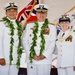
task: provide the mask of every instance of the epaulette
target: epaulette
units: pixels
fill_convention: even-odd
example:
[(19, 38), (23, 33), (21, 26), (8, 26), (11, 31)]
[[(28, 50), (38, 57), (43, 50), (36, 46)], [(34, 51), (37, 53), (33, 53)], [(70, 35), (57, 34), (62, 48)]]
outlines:
[(0, 20), (0, 22), (4, 21), (5, 20)]
[(54, 23), (50, 23), (48, 24), (55, 25)]

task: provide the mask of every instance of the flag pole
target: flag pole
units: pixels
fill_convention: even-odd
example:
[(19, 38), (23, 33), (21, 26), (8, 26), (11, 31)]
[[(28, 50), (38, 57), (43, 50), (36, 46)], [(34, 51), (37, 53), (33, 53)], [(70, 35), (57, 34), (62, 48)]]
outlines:
[(70, 12), (75, 9), (75, 6), (72, 7), (72, 8), (65, 13), (65, 15), (69, 12)]
[[(75, 9), (75, 6), (72, 7), (72, 8), (65, 13), (63, 14), (65, 15)], [(58, 22), (54, 25), (58, 26), (59, 23)]]
[(34, 8), (35, 3), (36, 5), (36, 0), (33, 0), (34, 2), (30, 12), (27, 18), (22, 27), (23, 29), (26, 25), (28, 20), (29, 19)]

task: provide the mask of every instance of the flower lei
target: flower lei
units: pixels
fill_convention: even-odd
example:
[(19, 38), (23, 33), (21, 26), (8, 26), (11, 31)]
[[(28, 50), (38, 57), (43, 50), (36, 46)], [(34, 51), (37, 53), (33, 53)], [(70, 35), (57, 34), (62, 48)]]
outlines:
[[(10, 66), (12, 64), (13, 56), (12, 57), (13, 49), (14, 41), (13, 37), (14, 33), (14, 29), (15, 29), (13, 24), (7, 17), (3, 17), (3, 20), (6, 22), (4, 23), (6, 26), (7, 24), (10, 29), (10, 34), (11, 38), (10, 45), (10, 56), (9, 54), (10, 60)], [(18, 33), (19, 44), (18, 45), (17, 51), (18, 57), (17, 55), (17, 60), (16, 65), (18, 69), (20, 65), (20, 60), (22, 52), (21, 43), (22, 30), (22, 25), (16, 20), (17, 27)]]
[[(34, 21), (35, 25), (33, 28), (33, 36), (32, 41), (33, 39), (32, 45), (30, 49), (29, 59), (31, 64), (33, 62), (32, 59), (34, 55), (36, 55), (34, 48), (36, 45), (37, 36), (38, 30), (38, 25), (39, 27), (38, 22), (39, 21)], [(45, 48), (45, 41), (43, 33), (44, 29), (48, 26), (49, 22), (47, 18), (41, 28), (40, 35), (41, 39), (40, 44), (41, 42), (40, 47), (40, 55), (41, 55)]]

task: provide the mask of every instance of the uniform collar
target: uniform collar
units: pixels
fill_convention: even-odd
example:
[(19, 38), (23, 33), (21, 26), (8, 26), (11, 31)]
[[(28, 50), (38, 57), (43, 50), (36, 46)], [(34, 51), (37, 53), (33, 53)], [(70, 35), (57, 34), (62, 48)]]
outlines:
[(70, 32), (70, 29), (68, 29), (68, 30), (64, 32), (62, 30), (62, 34), (65, 33), (64, 37), (65, 36)]
[(38, 24), (42, 25), (44, 22), (39, 22), (38, 20)]
[(7, 17), (10, 21), (15, 22), (16, 19), (13, 19), (13, 20)]

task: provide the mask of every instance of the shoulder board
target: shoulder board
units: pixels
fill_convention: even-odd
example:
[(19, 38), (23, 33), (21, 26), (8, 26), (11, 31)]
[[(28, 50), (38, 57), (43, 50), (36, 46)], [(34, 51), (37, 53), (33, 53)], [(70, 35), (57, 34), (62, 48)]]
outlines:
[(48, 24), (55, 25), (54, 23), (50, 23)]
[(5, 20), (0, 20), (0, 22), (4, 21)]

